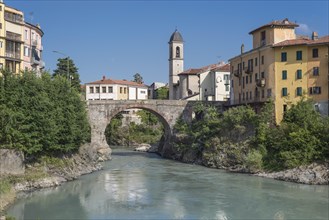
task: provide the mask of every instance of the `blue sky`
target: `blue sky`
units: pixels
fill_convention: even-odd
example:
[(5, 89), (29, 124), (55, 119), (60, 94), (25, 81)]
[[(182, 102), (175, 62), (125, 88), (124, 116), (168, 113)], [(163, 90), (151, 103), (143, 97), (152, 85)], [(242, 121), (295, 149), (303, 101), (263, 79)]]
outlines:
[(113, 79), (123, 79), (132, 80), (135, 73), (140, 73), (143, 77), (146, 84), (150, 84), (155, 81), (160, 82), (168, 82), (168, 41), (176, 26), (184, 38), (185, 69), (199, 67), (227, 60), (239, 53), (241, 44), (245, 43), (245, 50), (251, 49), (251, 37), (248, 32), (273, 20), (281, 20), (285, 18), (300, 24), (297, 34), (310, 35), (312, 31), (317, 31), (320, 36), (328, 35), (329, 23), (328, 6), (328, 0), (322, 1), (200, 1), (121, 1), (103, 0), (99, 1), (75, 0), (68, 1), (62, 0), (28, 0), (24, 1), (4, 0), (5, 4), (21, 10), (25, 13), (25, 21), (35, 23), (39, 23), (45, 34), (43, 38), (44, 51), (43, 58), (46, 63), (46, 68), (52, 72), (56, 67), (57, 59), (63, 56), (51, 52), (55, 50), (63, 52), (72, 58), (79, 69), (80, 78), (83, 83), (99, 80), (104, 75)]

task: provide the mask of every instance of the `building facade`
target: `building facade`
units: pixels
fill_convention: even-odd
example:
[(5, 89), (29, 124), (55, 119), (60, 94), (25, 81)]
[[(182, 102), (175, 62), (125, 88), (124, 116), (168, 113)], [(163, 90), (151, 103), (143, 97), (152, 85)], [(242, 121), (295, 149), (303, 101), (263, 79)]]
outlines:
[(288, 109), (290, 104), (296, 103), (303, 96), (311, 98), (315, 101), (320, 113), (328, 115), (328, 60), (329, 36), (319, 38), (315, 32), (311, 38), (296, 36), (295, 29), (299, 25), (286, 19), (280, 21), (274, 21), (255, 29), (249, 33), (253, 36), (253, 48), (245, 53), (243, 44), (241, 47), (241, 54), (235, 57), (230, 59), (231, 69), (231, 104), (235, 105), (252, 104), (258, 112), (264, 103), (270, 99), (274, 101), (276, 122), (278, 123), (282, 120), (284, 112)]
[(89, 83), (86, 83), (86, 100), (144, 100), (148, 99), (148, 87), (145, 85), (130, 81), (124, 80), (118, 80), (106, 79), (104, 75), (102, 80), (97, 81)]
[(179, 99), (179, 78), (178, 74), (184, 71), (184, 50), (183, 39), (180, 33), (176, 30), (174, 30), (176, 31), (172, 34), (168, 43), (169, 45), (169, 99), (172, 100)]
[(228, 101), (230, 97), (230, 65), (228, 64), (223, 64), (208, 70), (210, 71), (204, 71), (198, 74), (199, 78), (200, 85), (199, 88), (199, 92), (200, 100), (207, 101)]
[(42, 60), (42, 52), (43, 48), (42, 43), (42, 38), (44, 34), (39, 25), (34, 25), (24, 21), (24, 13), (21, 11), (8, 6), (3, 3), (3, 1), (0, 1), (0, 69), (6, 69), (14, 73), (18, 73), (23, 70), (34, 70), (40, 75), (40, 71), (46, 66)]
[(169, 86), (165, 83), (158, 82), (154, 82), (149, 86), (148, 91), (148, 95), (149, 97), (147, 98), (152, 99), (157, 99), (157, 90), (163, 87), (167, 87)]

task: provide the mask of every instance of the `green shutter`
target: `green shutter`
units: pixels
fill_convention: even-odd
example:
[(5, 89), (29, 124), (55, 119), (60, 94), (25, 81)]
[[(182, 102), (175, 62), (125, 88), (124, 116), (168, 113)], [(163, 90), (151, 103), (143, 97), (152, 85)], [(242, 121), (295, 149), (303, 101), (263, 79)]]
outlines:
[(285, 80), (287, 79), (287, 72), (288, 71), (284, 70), (282, 72), (282, 79)]
[(297, 79), (302, 79), (302, 70), (297, 70)]

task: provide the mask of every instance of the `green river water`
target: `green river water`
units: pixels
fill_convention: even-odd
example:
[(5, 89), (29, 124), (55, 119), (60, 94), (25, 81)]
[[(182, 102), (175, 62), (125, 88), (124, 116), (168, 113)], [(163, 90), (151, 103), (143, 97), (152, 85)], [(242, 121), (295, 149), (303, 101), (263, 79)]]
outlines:
[(205, 168), (201, 166), (186, 164), (164, 159), (154, 154), (141, 153), (120, 149), (113, 149), (112, 160), (104, 163), (104, 170), (80, 177), (78, 180), (66, 183), (59, 187), (40, 190), (26, 194), (8, 209), (7, 215), (20, 219), (151, 219), (298, 219), (328, 219), (328, 186), (312, 186), (285, 182), (242, 174), (229, 173), (222, 170)]

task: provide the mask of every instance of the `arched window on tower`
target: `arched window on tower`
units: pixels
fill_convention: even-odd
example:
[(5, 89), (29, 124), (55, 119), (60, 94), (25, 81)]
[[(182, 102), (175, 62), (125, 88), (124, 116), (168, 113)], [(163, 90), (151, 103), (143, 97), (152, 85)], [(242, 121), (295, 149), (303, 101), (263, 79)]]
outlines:
[(176, 58), (180, 58), (180, 47), (177, 46), (176, 49)]
[(170, 59), (174, 58), (173, 57), (173, 49), (171, 45), (170, 47)]

